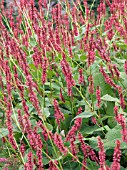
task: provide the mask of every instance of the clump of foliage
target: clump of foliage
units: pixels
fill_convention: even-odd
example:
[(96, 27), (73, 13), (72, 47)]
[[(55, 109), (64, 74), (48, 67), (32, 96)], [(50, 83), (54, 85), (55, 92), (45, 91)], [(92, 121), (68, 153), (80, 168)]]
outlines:
[[(127, 0), (109, 2), (109, 0), (105, 2), (101, 1), (97, 9), (97, 18), (94, 13), (85, 0), (81, 4), (79, 0), (70, 5), (68, 1), (61, 1), (52, 8), (49, 8), (51, 1), (39, 0), (37, 9), (33, 0), (27, 1), (21, 0), (15, 3), (16, 8), (11, 7), (5, 10), (3, 1), (1, 2), (0, 25), (0, 121), (0, 147), (2, 151), (0, 154), (0, 165), (1, 169), (47, 170), (66, 170), (75, 168), (77, 170), (123, 170), (127, 168), (127, 128), (126, 124), (127, 110), (127, 50)], [(106, 6), (108, 6), (110, 13), (106, 12)], [(18, 15), (14, 15), (15, 9)]]

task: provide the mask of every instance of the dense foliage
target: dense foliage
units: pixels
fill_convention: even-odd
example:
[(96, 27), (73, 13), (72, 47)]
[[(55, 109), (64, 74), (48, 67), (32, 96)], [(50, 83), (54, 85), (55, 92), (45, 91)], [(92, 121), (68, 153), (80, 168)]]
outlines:
[[(5, 10), (4, 1), (1, 2), (0, 9), (0, 77), (0, 145), (1, 150), (0, 157), (0, 168), (4, 170), (24, 170), (66, 170), (70, 169), (81, 170), (127, 170), (127, 128), (126, 124), (127, 112), (127, 46), (127, 1), (123, 0), (119, 1), (115, 0), (112, 3), (108, 0), (105, 2), (101, 1), (97, 8), (97, 17), (94, 13), (91, 6), (84, 0), (83, 3), (78, 0), (70, 5), (67, 0), (62, 0), (52, 8), (46, 0), (38, 0), (38, 8), (33, 0), (28, 1), (21, 0), (18, 4), (15, 0), (15, 8), (11, 7)], [(107, 6), (110, 12), (106, 11)]]

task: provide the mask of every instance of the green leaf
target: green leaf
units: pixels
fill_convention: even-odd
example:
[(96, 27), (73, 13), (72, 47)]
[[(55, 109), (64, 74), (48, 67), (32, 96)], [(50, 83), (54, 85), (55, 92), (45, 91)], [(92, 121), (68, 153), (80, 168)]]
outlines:
[[(121, 135), (122, 137), (120, 130), (121, 132), (121, 128), (118, 124), (117, 126), (114, 127), (116, 128), (111, 129), (107, 128), (109, 129), (106, 135), (105, 134), (105, 139), (101, 140), (103, 141), (105, 151), (107, 151), (109, 149), (114, 149), (116, 146), (116, 140), (120, 140), (121, 142)], [(91, 145), (94, 149), (98, 151), (99, 150), (98, 147), (97, 141), (97, 137), (93, 137), (89, 139), (90, 147)], [(127, 146), (125, 142), (122, 142), (121, 145), (121, 147), (119, 148), (123, 149), (127, 149)]]
[(89, 142), (90, 146), (96, 150), (97, 152), (99, 150), (98, 145), (97, 137), (91, 137), (89, 140)]
[(94, 82), (95, 89), (97, 86), (100, 86), (101, 90), (101, 95), (104, 95), (108, 93), (111, 94), (113, 94), (112, 90), (110, 85), (109, 85), (105, 82), (104, 78), (101, 73), (98, 73), (98, 70), (97, 70), (93, 72)]
[(120, 76), (121, 78), (126, 80), (127, 78), (127, 76), (125, 72), (120, 72)]
[(88, 134), (93, 134), (95, 132), (104, 131), (106, 129), (108, 132), (109, 128), (106, 124), (104, 127), (103, 129), (103, 127), (99, 127), (96, 125), (93, 126), (85, 126), (85, 128), (83, 128), (83, 133)]
[(63, 109), (61, 106), (60, 109), (61, 110), (63, 114), (71, 114), (71, 111), (67, 110), (68, 109)]
[(93, 113), (89, 112), (82, 112), (82, 113), (76, 116), (73, 120), (79, 118), (88, 118), (94, 116), (95, 115), (94, 111)]
[(126, 60), (124, 59), (120, 59), (116, 57), (114, 59), (120, 64), (124, 64)]
[(119, 99), (117, 98), (115, 98), (107, 94), (102, 97), (101, 98), (102, 100), (107, 101), (111, 101), (120, 103)]
[(4, 137), (8, 135), (8, 130), (5, 128), (0, 128), (0, 140), (3, 136)]
[(84, 35), (85, 34), (81, 34), (79, 35), (74, 37), (75, 41), (78, 41), (82, 39)]
[(64, 166), (64, 170), (70, 170), (68, 169), (72, 170), (72, 169), (76, 170), (80, 170), (81, 169), (81, 165), (77, 162), (76, 162), (69, 160), (65, 162)]
[(46, 124), (46, 128), (47, 126), (48, 130), (52, 131), (53, 130), (53, 126), (51, 124), (47, 123)]
[(111, 116), (112, 114), (114, 117), (114, 109), (115, 103), (111, 101), (107, 101), (106, 106), (107, 104), (106, 110), (106, 114)]
[(93, 26), (91, 29), (91, 31), (95, 30), (95, 29), (100, 27), (100, 25), (95, 25), (97, 26)]
[(118, 41), (118, 42), (115, 43), (117, 47), (121, 48), (122, 50), (126, 50), (127, 49), (127, 45), (123, 42)]
[(103, 117), (98, 120), (103, 121), (109, 118), (114, 118), (114, 116), (109, 116), (107, 115)]
[(24, 165), (21, 165), (19, 168), (19, 170), (24, 170)]
[(43, 113), (46, 118), (50, 116), (49, 108), (44, 108), (44, 113)]
[(97, 163), (92, 161), (89, 159), (87, 159), (87, 167), (91, 170), (98, 170), (99, 168), (98, 164)]
[(82, 34), (86, 32), (86, 25), (82, 25), (79, 29), (80, 29)]
[[(112, 129), (110, 129), (107, 133), (105, 137), (106, 139), (103, 140), (105, 150), (110, 149), (114, 149), (115, 145), (116, 146), (115, 142), (117, 141), (115, 140), (120, 140), (121, 142), (121, 135), (122, 137), (121, 132), (121, 127), (122, 126), (118, 125), (116, 126)], [(125, 142), (122, 142), (121, 145), (121, 147), (119, 148), (123, 149), (127, 149), (127, 146)]]
[(42, 160), (44, 165), (47, 165), (49, 163), (49, 159), (47, 159), (47, 158), (43, 156), (43, 159)]
[(109, 118), (107, 122), (110, 128), (114, 128), (115, 127), (117, 123), (114, 118), (114, 117), (110, 118)]
[(37, 44), (36, 39), (32, 37), (28, 40), (30, 41), (30, 45), (33, 47), (35, 47)]

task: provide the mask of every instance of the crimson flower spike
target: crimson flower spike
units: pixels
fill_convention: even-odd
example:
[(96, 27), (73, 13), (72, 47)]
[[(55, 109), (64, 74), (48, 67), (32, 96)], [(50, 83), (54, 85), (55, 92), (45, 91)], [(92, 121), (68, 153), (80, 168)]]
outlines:
[(118, 139), (116, 142), (116, 146), (114, 150), (113, 158), (113, 162), (111, 166), (111, 170), (120, 170), (120, 161), (121, 155), (120, 146), (120, 142)]

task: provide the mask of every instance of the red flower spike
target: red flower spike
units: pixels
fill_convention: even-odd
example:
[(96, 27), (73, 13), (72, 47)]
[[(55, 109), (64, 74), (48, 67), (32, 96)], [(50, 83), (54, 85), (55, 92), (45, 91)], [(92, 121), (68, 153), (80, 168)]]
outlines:
[(54, 136), (54, 144), (58, 147), (62, 154), (63, 153), (65, 156), (67, 154), (68, 150), (64, 145), (63, 142), (62, 138), (59, 134), (55, 133)]
[(124, 68), (126, 75), (127, 73), (127, 59), (124, 64)]
[[(66, 141), (71, 141), (71, 137), (72, 138), (76, 137), (76, 130), (77, 132), (80, 128), (82, 123), (82, 118), (77, 118), (74, 123), (74, 124), (68, 133), (66, 137)], [(82, 112), (82, 108), (80, 107), (78, 110), (77, 115), (78, 115)]]
[(96, 104), (98, 108), (100, 108), (101, 100), (101, 93), (100, 88), (101, 87), (97, 86), (96, 93), (97, 104)]
[(81, 69), (79, 69), (79, 79), (78, 80), (79, 84), (85, 84), (85, 82), (83, 74), (83, 70)]
[(41, 120), (40, 122), (39, 120), (38, 125), (42, 130), (42, 135), (44, 136), (44, 140), (47, 141), (49, 137), (53, 140), (53, 136), (52, 132), (47, 129), (46, 128), (43, 124)]
[(49, 166), (48, 170), (60, 170), (55, 166), (59, 164), (58, 163), (55, 159), (54, 161), (49, 161)]
[(68, 91), (68, 96), (72, 96), (72, 87), (75, 86), (75, 82), (72, 76), (72, 73), (71, 68), (66, 60), (65, 55), (64, 56), (60, 64), (61, 64), (63, 74), (64, 74), (66, 80)]
[(54, 104), (55, 115), (54, 113), (56, 120), (56, 121), (58, 124), (59, 127), (60, 125), (60, 119), (64, 121), (65, 117), (64, 119), (64, 114), (60, 111), (58, 103), (56, 99), (55, 98), (53, 102)]
[(103, 142), (101, 140), (100, 135), (98, 138), (98, 146), (100, 150), (99, 153), (99, 162), (100, 166), (99, 170), (105, 170), (105, 164), (106, 166), (105, 159), (106, 157), (104, 149)]
[(88, 89), (90, 94), (93, 94), (94, 92), (94, 87), (93, 76), (91, 75), (88, 77), (89, 85)]
[(42, 84), (45, 84), (47, 75), (46, 71), (47, 71), (48, 64), (48, 60), (45, 56), (44, 59), (42, 67), (43, 70), (42, 75)]
[(23, 157), (25, 153), (25, 144), (22, 144), (20, 147), (20, 151), (22, 155)]
[(111, 166), (111, 170), (120, 170), (120, 161), (121, 155), (120, 146), (120, 142), (118, 139), (116, 142), (116, 146), (114, 150), (113, 158), (113, 162)]
[(90, 146), (85, 143), (83, 139), (83, 135), (79, 132), (78, 133), (78, 138), (81, 144), (81, 148), (83, 152), (84, 156), (84, 160), (83, 161), (85, 164), (86, 167), (86, 159), (89, 157), (94, 161), (98, 163), (98, 159), (94, 151)]
[(114, 112), (116, 116), (115, 117), (116, 121), (120, 124), (122, 128), (121, 132), (122, 136), (122, 140), (127, 143), (127, 133), (126, 122), (125, 117), (121, 114), (118, 113), (118, 108), (116, 105), (114, 108)]
[(28, 161), (26, 162), (24, 166), (25, 170), (33, 170), (34, 167), (32, 166), (34, 165), (33, 162), (33, 156), (32, 152), (29, 152), (27, 156)]
[(116, 89), (117, 89), (117, 86), (114, 82), (105, 72), (102, 66), (100, 68), (100, 72), (101, 72), (107, 84), (108, 84)]
[(65, 102), (62, 92), (62, 88), (60, 88), (60, 98), (63, 103), (65, 103)]

